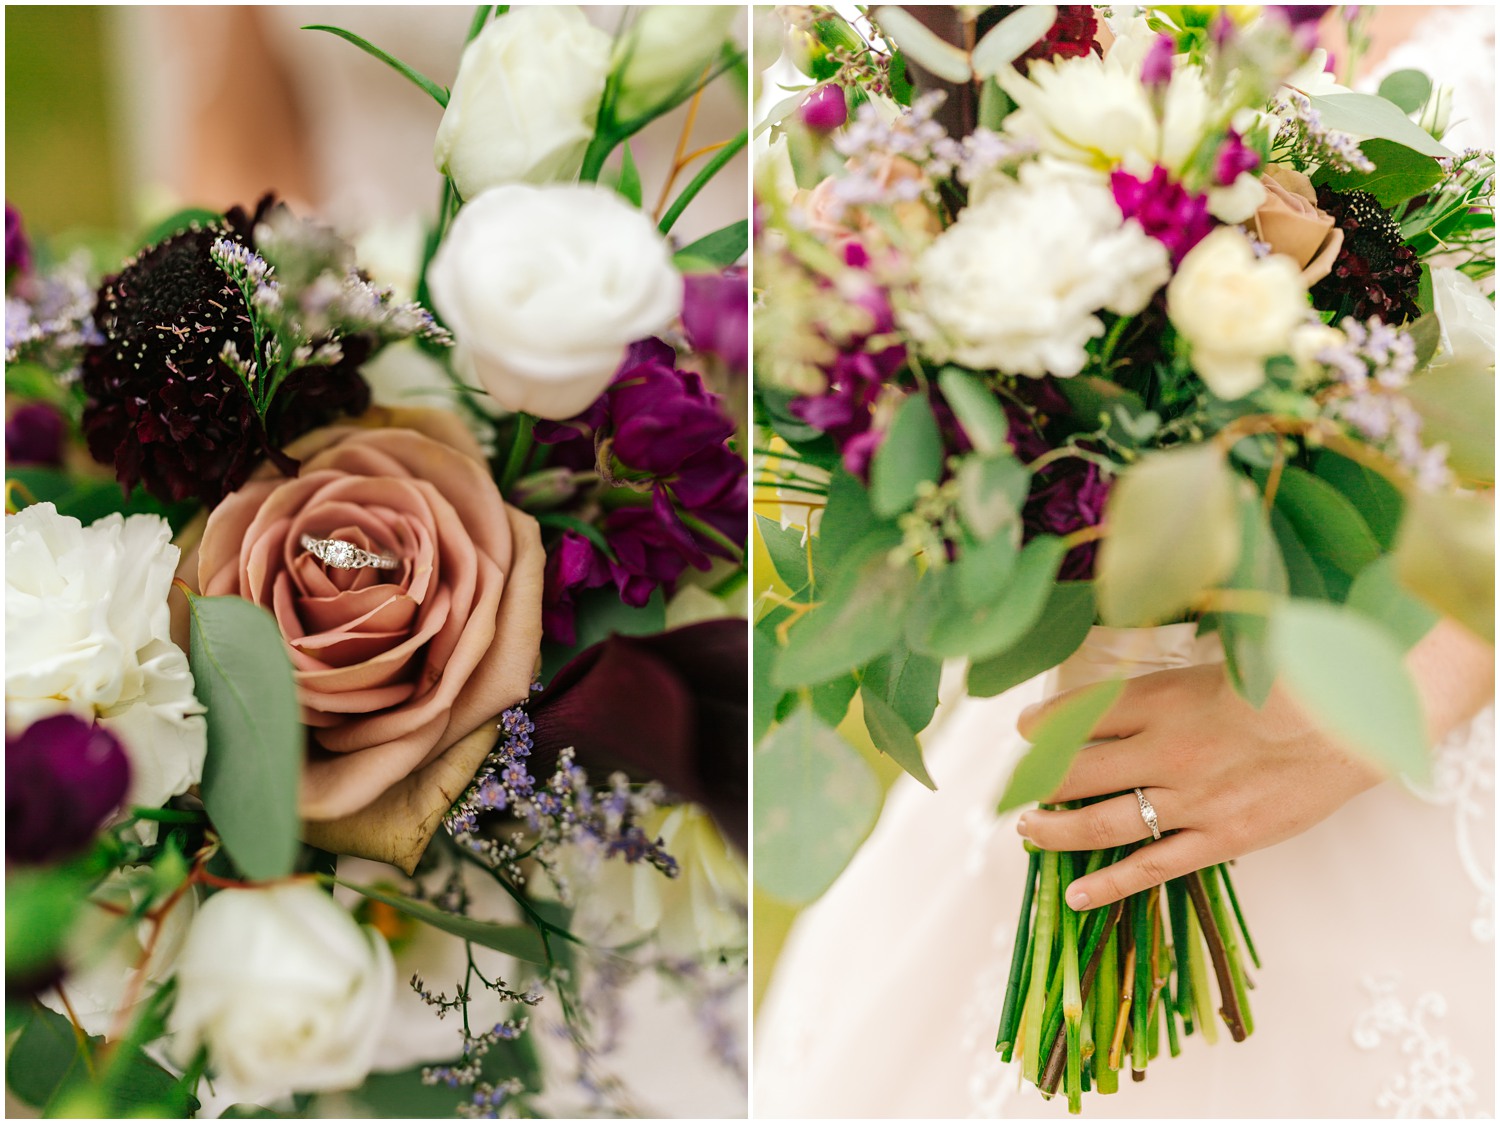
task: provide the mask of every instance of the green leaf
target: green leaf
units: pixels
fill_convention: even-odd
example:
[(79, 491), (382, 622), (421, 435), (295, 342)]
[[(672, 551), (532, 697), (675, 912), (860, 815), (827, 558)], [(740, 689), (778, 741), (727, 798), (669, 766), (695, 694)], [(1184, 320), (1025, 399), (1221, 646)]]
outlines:
[(851, 673), (813, 686), (809, 691), (812, 706), (819, 717), (832, 726), (837, 727), (848, 714), (850, 703), (859, 689), (859, 680)]
[(784, 612), (769, 614), (756, 624), (751, 648), (752, 664), (752, 738), (758, 742), (775, 719), (777, 706), (784, 693), (771, 685), (772, 670), (779, 647), (775, 632), (775, 624), (785, 616)]
[[(55, 505), (63, 501), (73, 489), (72, 482), (67, 474), (57, 469), (40, 466), (14, 466), (6, 465), (7, 500), (15, 503), (17, 511), (36, 503), (50, 502)], [(19, 488), (11, 487), (17, 483)]]
[(1425, 155), (1441, 158), (1451, 157), (1455, 154), (1434, 139), (1395, 105), (1380, 96), (1357, 93), (1344, 93), (1307, 97), (1313, 109), (1319, 113), (1322, 125), (1327, 128), (1352, 134), (1361, 138), (1378, 138), (1396, 142)]
[(921, 731), (929, 724), (937, 704), (941, 667), (940, 661), (911, 651), (904, 642), (899, 642), (891, 651), (871, 662), (866, 668), (861, 685), (862, 693), (876, 695), (888, 704), (912, 731)]
[(1271, 524), (1288, 576), (1288, 592), (1295, 597), (1322, 600), (1330, 599), (1330, 593), (1322, 571), (1304, 546), (1292, 524), (1281, 511), (1273, 508), (1271, 515)]
[(876, 748), (891, 758), (906, 772), (930, 790), (935, 791), (937, 787), (932, 780), (924, 762), (921, 748), (913, 731), (895, 710), (877, 694), (861, 688), (861, 698), (866, 727)]
[(1311, 716), (1340, 739), (1386, 768), (1423, 781), (1428, 777), (1430, 766), (1423, 710), (1416, 689), (1404, 666), (1402, 650), (1386, 631), (1360, 615), (1326, 603), (1295, 600), (1285, 604), (1276, 614), (1271, 628), (1271, 645), (1281, 682)]
[(1080, 647), (1095, 622), (1095, 607), (1092, 584), (1085, 582), (1060, 582), (1053, 585), (1045, 606), (1030, 630), (1000, 654), (970, 664), (967, 675), (968, 694), (980, 697), (992, 697), (1059, 665)]
[(893, 45), (889, 70), (891, 97), (900, 105), (904, 107), (910, 106), (913, 92), (913, 87), (907, 72), (905, 55)]
[(1015, 8), (982, 38), (972, 52), (972, 66), (975, 75), (982, 78), (992, 77), (1011, 64), (1046, 34), (1057, 18), (1056, 5), (1040, 4), (1027, 4)]
[(940, 370), (938, 380), (941, 391), (976, 451), (985, 456), (1011, 452), (1007, 441), (1008, 423), (1005, 414), (994, 393), (976, 376), (960, 368), (949, 366)]
[(155, 245), (173, 235), (188, 229), (195, 224), (201, 227), (208, 227), (223, 222), (224, 217), (221, 213), (195, 207), (177, 211), (151, 226), (135, 244), (136, 251)]
[(1346, 606), (1383, 626), (1403, 649), (1410, 649), (1437, 623), (1438, 615), (1402, 587), (1397, 577), (1395, 557), (1385, 555), (1365, 569), (1354, 581), (1345, 602)]
[(924, 25), (913, 15), (899, 7), (885, 5), (874, 12), (876, 22), (889, 39), (898, 44), (908, 60), (913, 61), (936, 76), (952, 83), (967, 83), (972, 77), (969, 56), (962, 50), (944, 40)]
[(1048, 603), (1051, 586), (1066, 550), (1060, 538), (1045, 535), (1033, 539), (1020, 553), (1011, 579), (1002, 594), (987, 604), (970, 607), (957, 594), (954, 566), (928, 572), (907, 623), (907, 642), (914, 650), (939, 658), (965, 657), (978, 661), (1007, 650), (1032, 628)]
[(1404, 392), (1423, 419), (1422, 441), (1429, 446), (1445, 443), (1449, 446), (1448, 463), (1465, 485), (1488, 485), (1494, 483), (1496, 382), (1494, 367), (1462, 362), (1452, 362), (1416, 375)]
[(1095, 727), (1124, 690), (1124, 680), (1114, 679), (1088, 685), (1060, 704), (1037, 726), (1031, 747), (1019, 761), (1006, 786), (997, 810), (1001, 814), (1029, 803), (1047, 800), (1065, 778), (1075, 755), (1090, 740)]
[[(27, 1020), (7, 1058), (6, 1073), (9, 1090), (20, 1100), (43, 1110), (46, 1116), (87, 1115), (104, 1118), (139, 1113), (164, 1116), (187, 1116), (199, 1104), (174, 1077), (149, 1058), (131, 1041), (120, 1042), (99, 1080), (91, 1079), (71, 1023), (63, 1016), (34, 1003), (30, 1006)], [(93, 1035), (85, 1040), (97, 1067), (103, 1060), (104, 1039)]]
[(1218, 447), (1205, 443), (1146, 454), (1118, 478), (1109, 497), (1105, 518), (1108, 530), (1097, 560), (1097, 594), (1103, 623), (1125, 627), (1165, 623), (1183, 615), (1202, 592), (1217, 584), (1231, 572), (1239, 553), (1239, 526), (1235, 482)]
[(344, 39), (395, 70), (423, 90), (436, 101), (440, 107), (446, 108), (449, 98), (449, 92), (405, 63), (397, 59), (354, 33), (342, 28), (324, 25), (304, 25), (301, 29), (324, 31)]
[(901, 636), (903, 616), (917, 584), (917, 573), (910, 563), (892, 567), (883, 551), (878, 551), (841, 572), (826, 603), (809, 612), (789, 629), (787, 646), (780, 652), (773, 669), (772, 684), (785, 688), (816, 684), (845, 674), (888, 651)]
[(1129, 446), (1135, 446), (1140, 443), (1130, 422), (1144, 418), (1150, 413), (1139, 396), (1107, 379), (1089, 376), (1058, 380), (1058, 387), (1068, 400), (1082, 429), (1090, 430), (1103, 426), (1110, 440)]
[(876, 515), (891, 518), (911, 507), (922, 483), (936, 482), (942, 470), (943, 450), (940, 432), (926, 396), (919, 392), (907, 397), (898, 410), (888, 432), (873, 456), (870, 472), (870, 500)]
[(638, 208), (642, 206), (642, 185), (639, 170), (634, 160), (629, 143), (625, 142), (621, 146), (621, 164), (615, 184), (616, 191), (632, 205)]
[(384, 887), (359, 885), (342, 879), (334, 879), (337, 883), (366, 897), (386, 904), (418, 920), (463, 939), (510, 955), (530, 963), (543, 964), (547, 961), (545, 945), (538, 930), (530, 925), (507, 925), (477, 920), (444, 911)]
[(1403, 144), (1374, 137), (1361, 143), (1360, 149), (1375, 166), (1373, 171), (1325, 172), (1317, 178), (1318, 182), (1340, 192), (1358, 190), (1370, 193), (1382, 207), (1390, 208), (1425, 192), (1443, 177), (1442, 168), (1432, 156), (1422, 154)]
[[(1019, 531), (1021, 516), (1031, 482), (1031, 473), (1008, 451), (989, 456), (971, 456), (963, 458), (957, 476), (959, 489), (958, 508), (966, 528), (978, 539), (987, 540), (1008, 527)], [(1014, 538), (1019, 541), (1019, 532)]]
[(6, 974), (8, 981), (18, 985), (42, 975), (61, 958), (65, 939), (92, 882), (76, 863), (63, 866), (17, 867), (7, 873), (5, 883)]
[(791, 592), (800, 591), (811, 583), (808, 548), (803, 542), (804, 530), (799, 527), (782, 527), (778, 522), (756, 513), (756, 523), (776, 573)]
[(833, 883), (873, 827), (881, 804), (881, 788), (868, 762), (809, 709), (800, 708), (768, 735), (754, 754), (754, 877), (761, 890), (790, 904), (805, 904), (817, 898)]
[(1285, 515), (1295, 529), (1299, 538), (1314, 559), (1324, 561), (1343, 574), (1353, 578), (1380, 555), (1380, 545), (1352, 503), (1329, 483), (1302, 469), (1289, 465), (1284, 469), (1275, 497), (1275, 507)]
[(1411, 492), (1394, 553), (1397, 576), (1403, 586), (1434, 609), (1455, 619), (1485, 640), (1494, 643), (1495, 599), (1495, 533), (1493, 504), (1488, 496), (1457, 493), (1431, 493), (1419, 490)]
[(1385, 477), (1341, 455), (1326, 450), (1319, 454), (1314, 467), (1315, 474), (1338, 490), (1358, 511), (1383, 552), (1392, 549), (1405, 506), (1401, 493)]
[(37, 1004), (33, 1004), (28, 1021), (6, 1058), (6, 1074), (8, 1089), (20, 1100), (34, 1107), (44, 1107), (68, 1082), (81, 1083), (87, 1076), (73, 1027), (66, 1018)]
[(1413, 340), (1415, 364), (1413, 370), (1420, 371), (1424, 370), (1434, 357), (1441, 343), (1442, 331), (1441, 322), (1435, 313), (1428, 313), (1404, 326), (1404, 330)]
[(254, 604), (236, 597), (189, 597), (191, 624), (189, 656), (197, 696), (207, 709), (207, 751), (202, 782), (203, 803), (235, 864), (252, 880), (268, 880), (291, 873), (298, 849), (298, 794), (306, 740), (291, 667), (276, 620)]
[(677, 253), (676, 257), (709, 263), (715, 268), (724, 269), (734, 264), (748, 251), (749, 225), (747, 220), (739, 220), (708, 234), (685, 247)]
[(1403, 69), (1391, 73), (1381, 82), (1377, 92), (1379, 96), (1395, 104), (1403, 113), (1410, 114), (1420, 110), (1425, 103), (1432, 89), (1432, 82), (1425, 73), (1414, 69)]
[(840, 467), (833, 473), (828, 487), (826, 505), (817, 533), (812, 542), (815, 582), (820, 587), (826, 585), (830, 577), (854, 547), (882, 525), (890, 527), (900, 541), (900, 536), (892, 524), (885, 524), (876, 517), (870, 505), (868, 494), (862, 483)]
[(954, 575), (953, 585), (963, 606), (983, 607), (1002, 595), (1014, 571), (1018, 552), (1010, 537), (997, 535), (986, 542), (968, 544), (953, 567)]
[[(1252, 613), (1224, 613), (1217, 618), (1230, 679), (1238, 692), (1256, 707), (1262, 706), (1269, 695), (1275, 679), (1275, 667), (1267, 647), (1268, 618)], [(1241, 539), (1242, 545), (1235, 571), (1226, 583), (1226, 588), (1263, 592), (1280, 599), (1288, 594), (1288, 575), (1277, 542), (1265, 513), (1262, 498), (1257, 494), (1240, 499)]]

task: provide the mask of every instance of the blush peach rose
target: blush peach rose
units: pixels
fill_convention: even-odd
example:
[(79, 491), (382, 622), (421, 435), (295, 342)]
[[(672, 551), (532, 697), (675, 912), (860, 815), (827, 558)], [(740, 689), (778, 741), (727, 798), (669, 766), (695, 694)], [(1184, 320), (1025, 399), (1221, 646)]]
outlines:
[[(386, 429), (348, 423), (311, 432), (285, 450), (302, 465), (293, 479), (266, 467), (210, 513), (198, 551), (197, 574), (202, 594), (242, 596), (275, 615), (292, 661), (310, 741), (300, 800), (309, 843), (404, 864), (415, 859), (494, 741), (493, 718), (527, 696), (541, 640), (540, 601), (544, 556), (535, 519), (503, 503), (475, 441), (455, 418), (436, 411), (386, 411)], [(343, 540), (398, 559), (395, 570), (329, 568), (301, 546), (302, 535)]]
[(1317, 206), (1316, 192), (1307, 176), (1285, 165), (1270, 165), (1261, 181), (1267, 193), (1264, 201), (1251, 220), (1251, 226), (1257, 238), (1270, 246), (1272, 252), (1291, 258), (1301, 271), (1303, 284), (1310, 286), (1325, 278), (1331, 271), (1342, 245), (1343, 231), (1336, 227), (1333, 218)]

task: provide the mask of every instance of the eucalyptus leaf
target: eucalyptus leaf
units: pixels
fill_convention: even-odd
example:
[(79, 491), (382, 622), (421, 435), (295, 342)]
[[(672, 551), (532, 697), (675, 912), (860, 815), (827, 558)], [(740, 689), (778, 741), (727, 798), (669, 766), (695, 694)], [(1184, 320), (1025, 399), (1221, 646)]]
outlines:
[(1018, 552), (1009, 537), (997, 535), (984, 542), (971, 544), (964, 547), (962, 555), (953, 567), (955, 578), (954, 586), (963, 606), (982, 607), (1002, 595), (1014, 571)]
[(897, 6), (883, 6), (874, 12), (875, 20), (889, 39), (899, 46), (908, 61), (913, 62), (946, 81), (965, 84), (973, 77), (969, 57), (963, 50), (944, 40), (920, 22), (914, 15)]
[(983, 79), (992, 77), (1008, 66), (1044, 37), (1057, 19), (1056, 5), (1040, 4), (1027, 4), (1013, 8), (1011, 13), (994, 26), (979, 42), (972, 53), (972, 67), (975, 74)]
[(1417, 690), (1404, 666), (1402, 649), (1386, 631), (1357, 613), (1321, 602), (1294, 600), (1283, 605), (1275, 615), (1271, 632), (1271, 645), (1283, 688), (1293, 695), (1305, 711), (1339, 739), (1387, 769), (1424, 781), (1430, 772), (1425, 723)]
[(1001, 814), (1033, 802), (1045, 801), (1064, 780), (1078, 750), (1090, 741), (1094, 729), (1122, 693), (1125, 685), (1123, 680), (1111, 679), (1081, 688), (1056, 705), (1037, 727), (1030, 748), (1019, 761), (1006, 786), (996, 811)]
[(943, 454), (942, 438), (930, 404), (925, 394), (915, 393), (907, 397), (898, 410), (884, 438), (874, 454), (870, 468), (870, 504), (875, 513), (888, 519), (910, 508), (918, 496), (921, 485), (936, 482), (942, 472)]
[(860, 693), (865, 723), (874, 746), (893, 760), (907, 773), (931, 791), (936, 791), (936, 786), (927, 770), (920, 745), (912, 729), (879, 694), (862, 689)]
[(1483, 366), (1475, 362), (1454, 361), (1418, 374), (1404, 392), (1422, 418), (1422, 441), (1427, 445), (1448, 444), (1448, 465), (1466, 485), (1488, 485), (1494, 483), (1496, 382), (1493, 366)]
[(1381, 207), (1390, 208), (1425, 192), (1443, 177), (1442, 168), (1433, 157), (1416, 151), (1404, 144), (1373, 137), (1358, 146), (1374, 166), (1372, 171), (1325, 172), (1317, 177), (1317, 182), (1340, 192), (1359, 190), (1370, 193)]
[(778, 522), (756, 513), (756, 525), (776, 573), (789, 590), (794, 593), (808, 586), (811, 582), (808, 547), (804, 542), (804, 529), (796, 526), (782, 527)]
[(939, 372), (939, 386), (945, 399), (957, 418), (974, 449), (985, 456), (1011, 452), (1007, 441), (1008, 423), (1003, 409), (999, 404), (994, 393), (976, 376), (960, 368), (949, 366)]
[(791, 904), (805, 904), (817, 898), (830, 886), (873, 827), (881, 804), (881, 787), (869, 764), (830, 727), (807, 708), (800, 708), (764, 739), (754, 754), (754, 791), (753, 867), (756, 884), (766, 893)]
[(1008, 450), (997, 455), (963, 457), (957, 476), (959, 489), (958, 508), (966, 528), (979, 540), (989, 540), (1007, 527), (1019, 531), (1022, 512), (1031, 484), (1031, 473)]
[(915, 650), (935, 657), (980, 660), (1007, 650), (1032, 628), (1048, 603), (1051, 586), (1066, 550), (1061, 539), (1043, 534), (1026, 545), (1017, 560), (1013, 574), (1003, 593), (987, 604), (972, 607), (964, 604), (955, 587), (958, 581), (952, 566), (927, 573), (907, 624), (907, 643)]
[(1415, 490), (1407, 497), (1407, 507), (1394, 552), (1397, 576), (1404, 587), (1438, 612), (1451, 616), (1484, 640), (1494, 643), (1495, 601), (1495, 539), (1494, 508), (1489, 496)]
[(545, 945), (538, 930), (530, 925), (509, 925), (477, 920), (440, 910), (429, 904), (384, 887), (363, 885), (336, 878), (338, 884), (373, 900), (381, 902), (433, 927), (476, 944), (499, 951), (533, 964), (543, 964), (547, 962)]
[(936, 659), (911, 651), (904, 642), (899, 642), (891, 651), (871, 662), (865, 670), (861, 685), (862, 693), (877, 695), (889, 705), (912, 731), (919, 732), (930, 723), (938, 701), (941, 663)]
[(1280, 510), (1273, 509), (1271, 513), (1271, 525), (1287, 571), (1289, 593), (1295, 597), (1313, 599), (1330, 599), (1330, 593), (1321, 570), (1299, 537), (1293, 525)]
[(1235, 481), (1220, 450), (1213, 443), (1181, 447), (1145, 455), (1118, 478), (1112, 490), (1105, 514), (1107, 532), (1097, 558), (1097, 594), (1102, 620), (1109, 625), (1127, 627), (1165, 623), (1183, 615), (1202, 592), (1220, 582), (1231, 572), (1239, 553), (1239, 525)]
[(970, 664), (967, 675), (967, 688), (970, 695), (987, 698), (998, 695), (1062, 663), (1082, 645), (1094, 623), (1095, 607), (1092, 584), (1087, 582), (1060, 582), (1053, 586), (1045, 606), (1031, 629), (1002, 653)]
[(1283, 471), (1275, 496), (1275, 507), (1285, 514), (1313, 559), (1325, 562), (1352, 579), (1380, 555), (1380, 545), (1354, 505), (1328, 482), (1298, 467), (1287, 465)]
[(909, 562), (893, 567), (883, 551), (877, 551), (856, 565), (842, 570), (825, 604), (809, 612), (789, 629), (787, 646), (780, 653), (773, 667), (772, 684), (784, 688), (813, 685), (845, 674), (888, 651), (901, 636), (904, 613), (918, 583), (915, 569)]
[(1307, 96), (1312, 108), (1319, 113), (1322, 127), (1352, 134), (1361, 138), (1378, 138), (1396, 142), (1425, 155), (1441, 158), (1453, 157), (1454, 153), (1434, 139), (1390, 101), (1376, 95), (1356, 93), (1340, 93), (1320, 96)]
[(1387, 552), (1392, 548), (1405, 506), (1401, 493), (1385, 477), (1341, 455), (1326, 450), (1319, 454), (1314, 466), (1314, 474), (1338, 490), (1358, 511), (1382, 550)]
[[(1226, 666), (1232, 683), (1243, 697), (1258, 708), (1264, 704), (1274, 684), (1275, 668), (1267, 644), (1268, 618), (1261, 614), (1225, 612), (1217, 618), (1226, 658)], [(1240, 501), (1241, 549), (1235, 571), (1226, 583), (1226, 588), (1262, 592), (1278, 599), (1287, 596), (1289, 586), (1287, 571), (1260, 496), (1243, 496)]]
[(860, 481), (840, 467), (832, 473), (828, 487), (826, 503), (816, 536), (811, 540), (816, 585), (823, 586), (855, 546), (884, 524), (895, 531), (894, 524), (885, 524), (872, 511), (867, 490)]
[(207, 750), (202, 779), (202, 800), (235, 865), (253, 880), (269, 880), (292, 872), (298, 849), (298, 795), (306, 740), (291, 665), (276, 621), (263, 609), (238, 597), (190, 597), (190, 663), (197, 696), (207, 709)]
[(1397, 576), (1396, 561), (1393, 556), (1384, 556), (1365, 569), (1352, 584), (1345, 602), (1347, 607), (1362, 614), (1383, 627), (1404, 650), (1412, 647), (1438, 622), (1438, 614), (1413, 596), (1402, 587)]
[(1377, 92), (1379, 96), (1390, 101), (1407, 114), (1415, 113), (1423, 107), (1432, 89), (1431, 79), (1421, 71), (1413, 69), (1402, 69), (1391, 73), (1382, 80)]
[(5, 967), (7, 979), (20, 994), (27, 983), (41, 978), (61, 959), (66, 939), (92, 883), (78, 864), (34, 866), (18, 866), (8, 871), (5, 880)]
[(753, 739), (759, 741), (775, 719), (778, 704), (784, 693), (771, 685), (772, 670), (779, 647), (775, 632), (775, 622), (784, 617), (783, 613), (770, 614), (756, 623), (751, 648), (752, 670), (751, 709)]
[(809, 689), (808, 696), (815, 711), (825, 722), (836, 728), (847, 716), (851, 702), (859, 689), (859, 680), (851, 673), (816, 685)]

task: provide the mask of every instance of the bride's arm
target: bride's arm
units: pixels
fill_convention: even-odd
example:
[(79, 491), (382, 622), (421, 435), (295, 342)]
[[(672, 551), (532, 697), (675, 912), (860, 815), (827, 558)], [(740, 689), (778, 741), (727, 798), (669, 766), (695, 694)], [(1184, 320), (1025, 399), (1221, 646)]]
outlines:
[[(1017, 829), (1040, 847), (1051, 850), (1103, 849), (1149, 838), (1133, 788), (1140, 787), (1155, 808), (1164, 838), (1070, 884), (1065, 897), (1075, 909), (1100, 906), (1164, 881), (1273, 844), (1305, 831), (1355, 796), (1385, 779), (1382, 771), (1326, 734), (1278, 687), (1259, 711), (1235, 694), (1220, 664), (1160, 672), (1128, 681), (1121, 698), (1094, 730), (1095, 737), (1116, 739), (1080, 751), (1054, 802), (1125, 793), (1078, 810), (1026, 811)], [(1422, 699), (1430, 737), (1435, 744), (1480, 709), (1494, 693), (1494, 650), (1457, 625), (1444, 620), (1410, 651), (1407, 661)], [(1018, 726), (1028, 736), (1061, 695), (1022, 713)]]

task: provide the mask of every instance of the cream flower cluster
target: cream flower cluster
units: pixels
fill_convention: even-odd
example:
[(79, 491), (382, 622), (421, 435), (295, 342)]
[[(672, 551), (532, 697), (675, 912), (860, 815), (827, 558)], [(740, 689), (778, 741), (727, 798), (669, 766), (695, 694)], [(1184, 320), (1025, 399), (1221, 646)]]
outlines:
[(1140, 312), (1171, 275), (1167, 250), (1132, 221), (1125, 222), (1107, 186), (1043, 162), (1023, 168), (1021, 181), (994, 185), (925, 251), (917, 263), (916, 305), (899, 313), (902, 325), (933, 359), (1034, 377), (1078, 375), (1087, 361), (1086, 344), (1103, 333), (1100, 309), (1128, 316)]
[(126, 803), (157, 808), (201, 779), (206, 749), (206, 727), (186, 655), (171, 640), (167, 599), (179, 555), (166, 520), (154, 515), (110, 515), (87, 527), (44, 502), (5, 517), (6, 729), (14, 734), (42, 717), (66, 711), (97, 721), (120, 739), (130, 760), (132, 775)]

